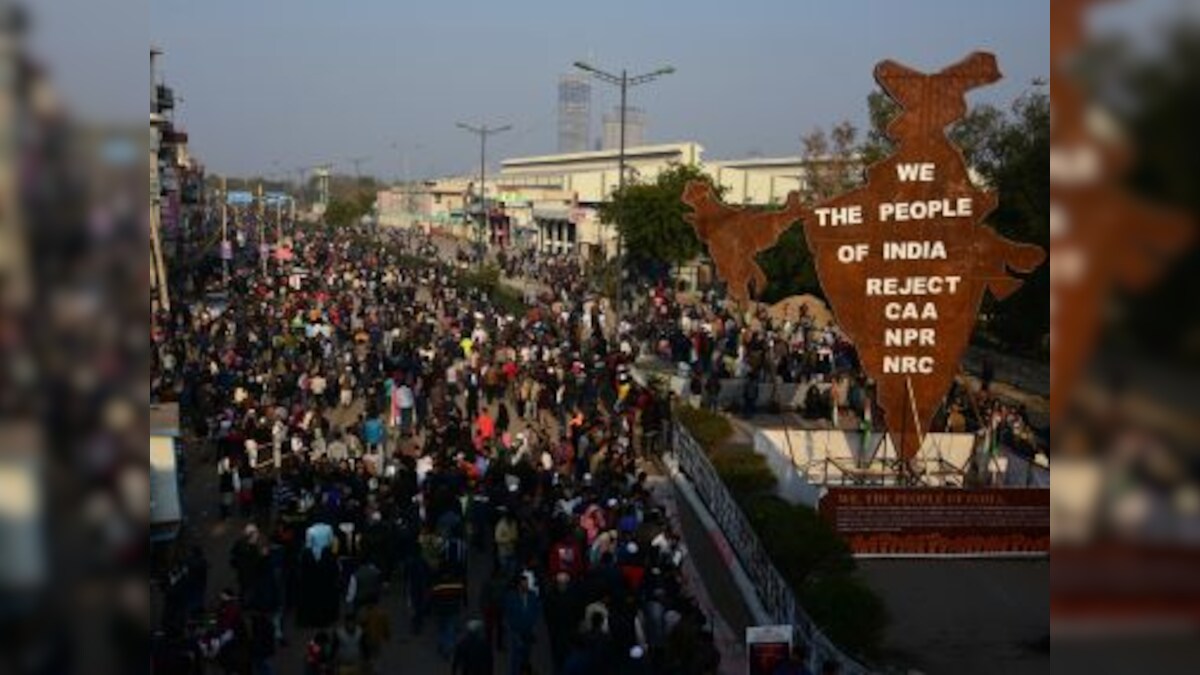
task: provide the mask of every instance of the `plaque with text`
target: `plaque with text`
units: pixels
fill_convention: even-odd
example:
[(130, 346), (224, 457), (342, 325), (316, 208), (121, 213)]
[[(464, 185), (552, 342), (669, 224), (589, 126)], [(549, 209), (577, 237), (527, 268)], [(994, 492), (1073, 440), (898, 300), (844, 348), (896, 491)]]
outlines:
[(855, 554), (888, 555), (1030, 554), (1049, 551), (1049, 488), (996, 488), (965, 490), (957, 488), (854, 488), (830, 488), (819, 504), (819, 513), (846, 541)]

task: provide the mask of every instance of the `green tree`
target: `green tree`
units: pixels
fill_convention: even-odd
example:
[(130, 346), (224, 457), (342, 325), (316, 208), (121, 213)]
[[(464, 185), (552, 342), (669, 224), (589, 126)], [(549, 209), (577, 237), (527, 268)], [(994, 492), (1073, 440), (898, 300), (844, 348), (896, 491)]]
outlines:
[[(1001, 109), (988, 104), (982, 104), (970, 108), (964, 118), (950, 127), (947, 133), (950, 139), (962, 152), (968, 167), (985, 172), (988, 164), (996, 161), (994, 154), (997, 138), (1008, 132), (1013, 120), (1007, 117)], [(1017, 110), (1019, 103), (1014, 105), (1014, 115), (1021, 116), (1021, 112)]]
[[(824, 200), (853, 189), (863, 181), (859, 157), (858, 130), (851, 122), (843, 121), (827, 131), (818, 128), (801, 138), (801, 154), (807, 169), (804, 198), (813, 201)], [(761, 253), (756, 259), (769, 281), (760, 299), (770, 305), (793, 295), (812, 294), (823, 297), (811, 253), (804, 238), (802, 226), (798, 221), (781, 235), (775, 246)]]
[[(682, 203), (683, 188), (691, 180), (712, 180), (695, 165), (675, 165), (658, 175), (654, 181), (645, 183), (638, 182), (628, 183), (599, 209), (602, 223), (616, 224), (624, 240), (626, 268), (636, 273), (660, 279), (670, 271), (664, 265), (675, 266), (693, 259), (704, 250), (690, 223), (683, 219), (688, 207)], [(722, 188), (714, 186), (719, 194), (723, 192)]]
[(899, 111), (899, 105), (879, 88), (868, 94), (867, 100), (868, 108), (869, 129), (860, 152), (865, 165), (869, 166), (883, 159), (893, 151), (894, 145), (885, 132), (888, 125)]
[[(1193, 231), (1200, 219), (1200, 153), (1186, 150), (1195, 139), (1200, 110), (1200, 21), (1180, 11), (1176, 21), (1164, 26), (1153, 50), (1139, 49), (1133, 41), (1115, 39), (1096, 45), (1081, 63), (1089, 88), (1115, 119), (1133, 149), (1133, 160), (1126, 177), (1129, 188), (1144, 200), (1166, 210), (1190, 215)], [(1200, 371), (1200, 316), (1189, 310), (1200, 296), (1200, 244), (1193, 240), (1177, 257), (1163, 259), (1164, 273), (1155, 285), (1122, 303), (1123, 320), (1108, 327), (1108, 341), (1132, 352), (1182, 365), (1194, 373)], [(1125, 225), (1136, 228), (1136, 221)]]
[(824, 298), (810, 252), (805, 239), (801, 222), (796, 222), (780, 236), (775, 246), (759, 254), (756, 260), (769, 280), (760, 300), (768, 304), (774, 304), (787, 297), (804, 294), (811, 294)]
[[(978, 141), (965, 155), (973, 160), (972, 165), (989, 187), (999, 194), (998, 208), (988, 217), (988, 224), (1007, 237), (1049, 249), (1049, 179), (1048, 168), (1050, 119), (1048, 93), (1034, 89), (1018, 98), (1007, 114), (996, 111), (983, 113), (977, 117), (979, 128), (973, 131)], [(1028, 277), (1020, 290), (1002, 303), (986, 298), (983, 313), (992, 318), (977, 337), (993, 337), (1005, 348), (1018, 350), (1032, 356), (1042, 354), (1043, 339), (1049, 333), (1049, 263)]]
[(801, 154), (806, 166), (806, 197), (815, 201), (824, 200), (848, 191), (862, 183), (862, 171), (857, 157), (859, 150), (857, 129), (850, 121), (843, 121), (833, 126), (828, 133), (818, 127), (801, 138)]
[(356, 205), (350, 201), (334, 198), (327, 204), (324, 216), (324, 221), (329, 225), (335, 227), (345, 227), (351, 225), (358, 219), (357, 209)]
[(363, 216), (371, 213), (375, 202), (375, 196), (373, 192), (362, 191), (343, 197), (331, 197), (325, 213), (324, 220), (329, 226), (342, 227), (357, 224)]
[[(364, 192), (374, 194), (385, 186), (373, 176), (365, 176), (357, 177), (333, 172), (328, 179), (330, 200), (339, 199), (356, 199), (359, 194)], [(319, 194), (320, 178), (315, 174), (310, 174), (305, 184), (305, 193), (314, 197)]]

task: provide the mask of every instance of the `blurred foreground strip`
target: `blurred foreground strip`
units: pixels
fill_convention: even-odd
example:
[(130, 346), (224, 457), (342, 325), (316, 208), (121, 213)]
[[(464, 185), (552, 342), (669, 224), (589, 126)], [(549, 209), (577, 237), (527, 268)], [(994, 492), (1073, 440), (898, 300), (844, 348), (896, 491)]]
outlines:
[(1055, 653), (1065, 672), (1195, 672), (1200, 666), (1200, 649), (1187, 640), (1200, 632), (1200, 402), (1196, 395), (1200, 360), (1200, 325), (1195, 310), (1200, 292), (1200, 256), (1195, 245), (1200, 201), (1200, 165), (1194, 152), (1200, 109), (1200, 22), (1194, 3), (1177, 3), (1164, 13), (1159, 3), (1054, 0), (1051, 4), (1052, 141), (1050, 162), (1051, 218), (1052, 421), (1053, 425), (1051, 624)]
[[(47, 60), (31, 54), (30, 37), (38, 19), (10, 1), (0, 5), (0, 263), (0, 673), (144, 673), (150, 620), (145, 576), (147, 540), (146, 374), (149, 370), (146, 247), (147, 132), (145, 120), (117, 120), (102, 124), (72, 116), (56, 94)], [(145, 82), (145, 64), (129, 64), (129, 77)]]

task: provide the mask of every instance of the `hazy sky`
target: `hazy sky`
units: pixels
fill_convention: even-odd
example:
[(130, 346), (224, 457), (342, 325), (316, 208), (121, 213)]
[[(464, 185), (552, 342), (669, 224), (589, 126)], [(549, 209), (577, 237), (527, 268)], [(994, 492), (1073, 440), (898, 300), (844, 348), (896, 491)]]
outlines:
[[(847, 118), (863, 126), (873, 64), (889, 57), (922, 69), (937, 69), (979, 48), (996, 52), (1005, 80), (975, 94), (975, 100), (1007, 103), (1048, 72), (1048, 0), (687, 0), (607, 0), (601, 3), (558, 0), (200, 0), (154, 0), (150, 5), (150, 39), (166, 51), (162, 72), (183, 98), (178, 118), (190, 133), (195, 153), (214, 171), (238, 174), (335, 161), (340, 171), (351, 171), (348, 157), (371, 156), (363, 170), (391, 179), (404, 167), (394, 142), (407, 147), (412, 178), (466, 171), (477, 165), (477, 138), (455, 128), (455, 121), (513, 124), (514, 130), (493, 140), (489, 159), (556, 151), (556, 83), (574, 60), (586, 59), (603, 68), (643, 72), (672, 64), (678, 73), (631, 91), (630, 103), (646, 109), (650, 142), (698, 140), (708, 159), (745, 156), (753, 151), (767, 156), (796, 155), (801, 133)], [(600, 133), (599, 115), (616, 103), (616, 90), (596, 82), (593, 88), (593, 138)]]

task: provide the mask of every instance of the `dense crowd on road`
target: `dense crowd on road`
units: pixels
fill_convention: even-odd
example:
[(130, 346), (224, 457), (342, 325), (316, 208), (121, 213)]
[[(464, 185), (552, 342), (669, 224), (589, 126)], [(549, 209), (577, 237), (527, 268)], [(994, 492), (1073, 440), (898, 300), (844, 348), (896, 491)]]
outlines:
[[(708, 619), (692, 599), (679, 572), (687, 553), (647, 487), (669, 411), (665, 398), (636, 384), (629, 372), (630, 355), (606, 336), (604, 306), (566, 295), (532, 306), (525, 316), (505, 315), (482, 290), (458, 283), (455, 268), (435, 262), (420, 267), (399, 265), (400, 255), (421, 251), (429, 242), (298, 227), (292, 245), (295, 260), (258, 275), (253, 259), (236, 264), (227, 298), (220, 302), (176, 303), (174, 313), (155, 316), (152, 397), (178, 401), (198, 458), (209, 456), (218, 481), (212, 499), (215, 516), (241, 531), (226, 559), (210, 560), (200, 542), (181, 540), (164, 565), (162, 621), (154, 652), (157, 672), (200, 672), (207, 662), (229, 673), (270, 673), (282, 650), (303, 650), (307, 673), (378, 673), (401, 633), (437, 632), (437, 650), (454, 673), (532, 673), (535, 650), (548, 648), (555, 673), (714, 673), (719, 660)], [(209, 589), (210, 566), (230, 565), (237, 583)]]
[[(419, 234), (305, 227), (292, 231), (290, 261), (270, 261), (264, 276), (253, 254), (235, 261), (229, 288), (155, 317), (151, 397), (179, 402), (188, 433), (216, 473), (215, 513), (243, 531), (226, 560), (209, 561), (201, 545), (176, 546), (161, 577), (164, 600), (156, 658), (173, 668), (209, 662), (229, 672), (268, 672), (281, 649), (303, 649), (308, 673), (371, 673), (400, 630), (418, 635), (432, 624), (439, 654), (460, 673), (529, 672), (537, 636), (545, 634), (555, 673), (712, 672), (718, 660), (709, 623), (682, 585), (679, 567), (685, 552), (647, 487), (647, 460), (665, 446), (670, 408), (666, 393), (639, 386), (629, 368), (638, 357), (656, 356), (685, 379), (683, 395), (692, 405), (754, 414), (764, 389), (796, 384), (807, 387), (800, 414), (846, 428), (872, 424), (872, 382), (861, 373), (853, 347), (834, 324), (799, 307), (792, 316), (732, 306), (714, 292), (684, 294), (661, 285), (637, 287), (619, 321), (573, 257), (508, 254), (498, 260), (502, 273), (524, 287), (525, 311), (503, 310), (486, 288), (463, 281), (476, 258)], [(950, 431), (987, 432), (989, 442), (1033, 450), (1037, 442), (1022, 410), (988, 395), (986, 372), (983, 392), (955, 387), (936, 424)], [(208, 588), (209, 564), (229, 564), (237, 583), (221, 590)], [(739, 384), (737, 401), (721, 394), (730, 379)]]

